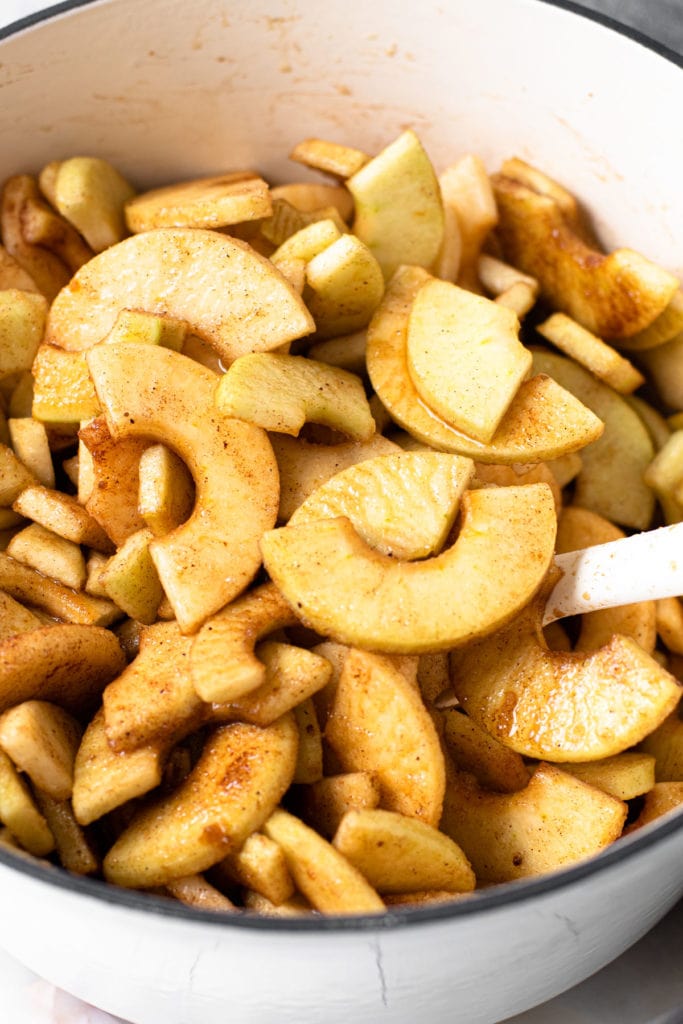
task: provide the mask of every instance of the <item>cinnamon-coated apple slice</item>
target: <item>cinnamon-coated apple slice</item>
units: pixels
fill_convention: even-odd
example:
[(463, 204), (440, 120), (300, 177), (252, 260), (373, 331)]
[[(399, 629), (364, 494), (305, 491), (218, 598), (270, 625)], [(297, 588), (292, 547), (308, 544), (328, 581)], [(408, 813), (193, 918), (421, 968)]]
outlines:
[(370, 548), (345, 517), (315, 521), (301, 526), (289, 526), (263, 534), (261, 548), (267, 570), (298, 616), (319, 633), (358, 647), (394, 653), (414, 654), (445, 649), (492, 632), (508, 620), (534, 596), (551, 563), (556, 531), (555, 508), (551, 490), (545, 484), (467, 491), (462, 501), (463, 515), (461, 530), (454, 544), (437, 557), (417, 562), (401, 562)]
[(575, 653), (549, 650), (542, 636), (541, 624), (546, 597), (545, 591), (511, 622), (498, 631), (451, 654), (452, 685), (456, 695), (470, 717), (499, 740), (525, 756), (558, 762), (591, 761), (615, 755), (640, 742), (664, 720), (681, 698), (681, 684), (632, 639), (616, 634), (598, 650)]
[(85, 264), (62, 290), (50, 310), (45, 341), (69, 350), (85, 350), (107, 337), (122, 309), (134, 309), (187, 322), (190, 331), (211, 345), (226, 364), (246, 352), (270, 350), (313, 331), (316, 327), (302, 300), (274, 265), (241, 241), (211, 230), (188, 228), (160, 228), (132, 236), (102, 252)]
[(140, 347), (135, 342), (96, 346), (88, 354), (88, 364), (113, 438), (144, 437), (167, 444), (186, 462), (196, 484), (195, 508), (188, 521), (167, 535), (151, 541), (150, 552), (166, 594), (184, 632), (194, 632), (206, 618), (246, 588), (261, 564), (258, 542), (262, 532), (274, 526), (279, 498), (277, 466), (267, 434), (257, 426), (224, 416), (215, 408), (213, 399), (217, 377), (211, 370), (172, 350), (154, 347), (146, 359), (140, 359)]
[(545, 375), (540, 374), (521, 384), (491, 441), (486, 444), (464, 434), (432, 411), (420, 397), (410, 376), (407, 360), (408, 323), (413, 302), (419, 291), (431, 278), (421, 267), (401, 267), (393, 277), (368, 328), (366, 360), (368, 372), (374, 389), (394, 420), (413, 436), (437, 449), (471, 457), (480, 462), (503, 463), (527, 463), (545, 461), (579, 449), (599, 437), (603, 429), (600, 420), (576, 398)]
[(435, 412), (455, 428), (483, 443), (490, 443), (509, 406), (531, 367), (532, 355), (519, 341), (519, 320), (512, 311), (495, 302), (445, 281), (428, 280), (418, 292), (413, 302), (409, 318), (406, 353), (410, 375), (420, 398)]

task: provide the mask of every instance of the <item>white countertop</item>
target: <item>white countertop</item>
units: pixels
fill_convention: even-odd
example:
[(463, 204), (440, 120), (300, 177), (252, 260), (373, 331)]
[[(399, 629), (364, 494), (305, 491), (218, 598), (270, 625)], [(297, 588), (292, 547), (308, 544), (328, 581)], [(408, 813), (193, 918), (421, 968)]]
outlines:
[[(608, 967), (572, 990), (540, 1007), (509, 1019), (508, 1024), (683, 1024), (683, 906), (682, 902), (666, 919), (639, 943)], [(120, 1020), (89, 1006), (40, 979), (0, 949), (0, 1020), (5, 1024), (121, 1024)], [(672, 38), (679, 39), (682, 29), (679, 0), (652, 0), (648, 3), (617, 0), (583, 0), (583, 4), (610, 13), (672, 44)], [(0, 27), (48, 6), (40, 0), (0, 0)], [(676, 17), (678, 36), (672, 37), (669, 20)]]

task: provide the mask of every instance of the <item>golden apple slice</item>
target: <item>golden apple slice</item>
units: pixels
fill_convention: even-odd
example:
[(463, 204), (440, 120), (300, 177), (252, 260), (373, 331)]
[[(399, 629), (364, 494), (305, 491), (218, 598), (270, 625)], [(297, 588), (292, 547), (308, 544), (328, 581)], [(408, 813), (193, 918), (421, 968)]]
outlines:
[(265, 823), (263, 831), (282, 848), (291, 874), (298, 887), (316, 909), (323, 913), (347, 914), (380, 912), (384, 910), (384, 904), (376, 892), (358, 870), (329, 843), (300, 820), (282, 809), (277, 809)]
[(273, 209), (271, 216), (262, 220), (259, 226), (260, 235), (273, 245), (279, 247), (291, 237), (304, 228), (313, 223), (321, 221), (333, 221), (340, 233), (347, 232), (348, 226), (335, 206), (327, 205), (305, 212), (297, 208), (285, 199), (281, 198), (275, 198), (272, 204)]
[(36, 484), (30, 485), (23, 490), (13, 504), (14, 510), (73, 543), (86, 545), (104, 553), (110, 553), (114, 548), (108, 536), (87, 510), (83, 508), (73, 496), (57, 490)]
[[(139, 464), (142, 454), (151, 444), (145, 437), (113, 438), (102, 414), (80, 429), (79, 436), (81, 446), (79, 454), (79, 499), (93, 518), (97, 521), (117, 545), (123, 544), (128, 537), (146, 525), (138, 509)], [(91, 478), (87, 487), (84, 478), (85, 473)]]
[(6, 507), (11, 505), (25, 487), (33, 484), (37, 481), (34, 476), (29, 470), (17, 457), (10, 447), (4, 444), (0, 444), (0, 507)]
[[(21, 416), (16, 418), (10, 417), (7, 422), (11, 443), (17, 457), (35, 478), (36, 482), (28, 485), (31, 488), (41, 485), (45, 488), (55, 488), (55, 473), (51, 450), (46, 428), (44, 424), (33, 418)], [(15, 500), (21, 498), (20, 493)]]
[(214, 867), (211, 874), (220, 886), (223, 881), (227, 889), (231, 889), (236, 883), (260, 894), (274, 904), (279, 905), (290, 899), (294, 894), (294, 885), (281, 847), (262, 833), (254, 831), (238, 852), (225, 858)]
[(6, 754), (0, 749), (0, 819), (25, 850), (40, 858), (54, 849), (54, 836), (44, 817), (39, 810), (27, 785)]
[(514, 313), (496, 303), (447, 282), (432, 280), (426, 282), (416, 295), (411, 308), (407, 335), (406, 356), (410, 374), (420, 398), (433, 410), (456, 429), (484, 443), (490, 443), (504, 415), (531, 367), (532, 357), (518, 339), (519, 322)]
[(274, 266), (244, 243), (220, 233), (202, 229), (164, 228), (135, 235), (99, 254), (80, 269), (50, 308), (45, 341), (68, 350), (90, 349), (110, 332), (121, 309), (131, 308), (188, 322), (189, 330), (213, 346), (227, 364), (246, 352), (270, 350), (313, 331), (315, 326), (303, 302)]
[(21, 603), (0, 590), (0, 642), (14, 635), (41, 628), (45, 625), (43, 621)]
[(577, 450), (599, 437), (603, 428), (597, 417), (572, 395), (542, 373), (521, 385), (491, 442), (485, 444), (463, 434), (437, 415), (422, 402), (410, 376), (406, 358), (408, 323), (412, 304), (421, 287), (431, 279), (420, 267), (403, 267), (395, 274), (368, 328), (366, 357), (368, 373), (375, 390), (395, 421), (416, 438), (439, 450), (449, 451), (473, 458), (480, 462), (511, 463), (541, 462)]
[(399, 452), (361, 462), (337, 474), (315, 491), (292, 515), (288, 525), (295, 526), (316, 520), (346, 516), (364, 541), (383, 553), (405, 561), (429, 557), (441, 549), (453, 525), (460, 497), (468, 485), (474, 468), (471, 460), (447, 454), (434, 452)]
[(358, 330), (366, 326), (380, 301), (384, 291), (384, 278), (379, 264), (368, 247), (354, 235), (344, 234), (307, 263), (305, 300), (316, 324), (316, 335), (321, 338), (335, 337)]
[(31, 244), (25, 239), (22, 228), (22, 217), (28, 202), (39, 198), (39, 192), (36, 180), (29, 175), (21, 174), (10, 177), (4, 182), (0, 204), (0, 234), (5, 247), (10, 255), (31, 278), (48, 301), (52, 301), (60, 290), (69, 282), (72, 273), (57, 255), (41, 246)]
[(0, 747), (7, 753), (19, 770), (28, 775), (32, 782), (55, 799), (64, 800), (72, 796), (74, 761), (80, 741), (82, 729), (77, 720), (57, 705), (41, 700), (28, 700), (20, 703), (4, 712), (0, 717)]
[(5, 290), (16, 289), (27, 292), (40, 293), (40, 290), (32, 278), (9, 253), (4, 246), (0, 244), (0, 289)]
[(536, 768), (527, 786), (518, 792), (501, 794), (484, 790), (470, 774), (451, 771), (447, 785), (441, 829), (461, 847), (471, 863), (480, 885), (500, 883), (547, 873), (593, 856), (620, 836), (627, 812), (626, 804), (570, 775), (554, 765), (542, 764)]
[(468, 860), (454, 841), (434, 827), (410, 817), (381, 809), (349, 811), (341, 821), (333, 840), (333, 845), (359, 870), (375, 889), (381, 893), (409, 892), (419, 890), (440, 890), (467, 893), (475, 888), (476, 880)]
[(343, 179), (350, 177), (369, 161), (370, 157), (363, 151), (344, 145), (317, 138), (311, 138), (300, 141), (289, 154), (289, 158), (313, 169), (319, 170)]
[(640, 746), (640, 750), (655, 757), (655, 776), (657, 782), (683, 782), (683, 720), (680, 716), (680, 705), (651, 733), (643, 741)]
[(493, 176), (492, 181), (499, 213), (498, 234), (506, 260), (538, 279), (542, 295), (553, 308), (568, 314), (598, 337), (608, 340), (631, 336), (649, 326), (667, 306), (681, 285), (674, 276), (633, 250), (622, 248), (606, 255), (590, 247), (575, 231), (554, 199), (534, 191), (514, 179), (499, 174)]
[(561, 769), (577, 778), (621, 800), (631, 800), (648, 792), (655, 785), (655, 759), (652, 755), (638, 751), (627, 751), (611, 757), (589, 762), (564, 763)]
[(195, 179), (145, 192), (127, 200), (124, 211), (127, 226), (132, 233), (167, 227), (216, 228), (269, 216), (273, 210), (267, 183), (255, 173), (242, 171)]
[(290, 437), (286, 435), (273, 435), (271, 439), (278, 466), (280, 478), (280, 505), (278, 516), (279, 522), (286, 522), (297, 508), (320, 486), (337, 473), (363, 460), (399, 451), (398, 445), (376, 432), (370, 439), (364, 442), (349, 441), (334, 445), (316, 444), (303, 439)]
[(675, 293), (669, 304), (650, 325), (643, 330), (628, 338), (619, 340), (619, 346), (627, 351), (636, 351), (641, 352), (656, 348), (674, 339), (683, 332), (683, 288)]
[(266, 666), (254, 655), (254, 648), (259, 639), (276, 630), (296, 623), (296, 616), (277, 588), (271, 583), (254, 589), (205, 623), (197, 635), (192, 646), (190, 660), (193, 683), (199, 698), (208, 702), (235, 700), (260, 688), (266, 681)]
[(105, 628), (60, 623), (10, 637), (3, 642), (0, 663), (0, 711), (5, 710), (24, 701), (33, 699), (53, 702), (69, 711), (80, 713), (91, 708), (108, 682), (121, 672), (125, 665), (125, 659), (116, 636)]
[(31, 369), (33, 361), (41, 341), (45, 325), (47, 310), (47, 302), (42, 295), (16, 289), (0, 290), (0, 379)]
[(445, 781), (444, 760), (436, 728), (423, 703), (418, 689), (405, 678), (392, 658), (352, 648), (344, 659), (324, 732), (325, 738), (336, 754), (345, 772), (371, 772), (379, 785), (382, 806), (436, 826), (440, 819)]
[(21, 226), (23, 237), (27, 243), (40, 247), (55, 254), (65, 265), (71, 273), (75, 272), (95, 254), (80, 234), (67, 220), (57, 213), (40, 196), (29, 196), (21, 212)]
[(68, 587), (78, 590), (84, 586), (86, 579), (86, 565), (81, 547), (72, 541), (67, 540), (48, 530), (36, 523), (33, 523), (14, 535), (5, 550), (8, 555)]
[(419, 653), (445, 649), (491, 632), (517, 612), (537, 592), (552, 558), (556, 527), (555, 508), (550, 488), (543, 484), (466, 492), (463, 497), (463, 524), (456, 542), (439, 556), (419, 562), (398, 562), (364, 544), (347, 519), (322, 520), (301, 526), (288, 526), (264, 534), (260, 543), (268, 573), (302, 620), (320, 633), (356, 646), (396, 653)]
[(138, 813), (107, 854), (104, 863), (104, 878), (113, 883), (134, 888), (162, 885), (175, 878), (205, 870), (242, 846), (248, 836), (264, 824), (290, 785), (296, 761), (298, 734), (292, 715), (287, 715), (267, 728), (238, 724), (220, 727), (210, 735), (199, 760), (186, 780), (170, 795), (153, 802)]
[(559, 354), (538, 350), (533, 353), (534, 372), (547, 374), (591, 410), (604, 424), (604, 431), (599, 438), (581, 451), (582, 469), (576, 479), (574, 502), (624, 526), (642, 530), (650, 525), (654, 509), (654, 495), (642, 477), (654, 454), (652, 441), (641, 419), (623, 397), (573, 361)]
[(48, 164), (40, 174), (40, 184), (42, 191), (59, 211), (83, 236), (94, 251), (99, 252), (121, 241), (126, 233), (123, 211), (125, 202), (134, 195), (134, 189), (110, 163), (101, 158), (82, 156)]
[(354, 440), (366, 441), (375, 433), (375, 425), (360, 378), (341, 369), (300, 356), (294, 356), (277, 353), (251, 353), (236, 360), (218, 383), (215, 395), (216, 408), (226, 416), (237, 417), (271, 431), (297, 435), (307, 421), (323, 424), (346, 434)]
[(326, 776), (306, 787), (302, 796), (305, 819), (323, 836), (330, 839), (334, 836), (341, 820), (347, 812), (377, 808), (381, 797), (380, 789), (376, 776), (369, 772), (360, 771)]
[(630, 834), (640, 828), (675, 810), (679, 810), (683, 805), (683, 782), (657, 782), (649, 792), (644, 796), (642, 809), (636, 820), (625, 829), (625, 834)]
[(166, 751), (163, 741), (125, 751), (115, 750), (109, 744), (106, 731), (103, 711), (99, 710), (86, 729), (75, 758), (72, 803), (76, 820), (82, 825), (87, 825), (119, 806), (148, 792), (160, 784)]
[(44, 576), (36, 570), (0, 552), (0, 588), (16, 599), (40, 610), (50, 616), (72, 624), (106, 626), (121, 617), (121, 613), (111, 601), (76, 591)]
[(116, 343), (126, 341), (134, 341), (140, 343), (158, 345), (180, 351), (182, 350), (188, 333), (188, 325), (183, 321), (163, 316), (158, 316), (132, 309), (122, 309), (118, 314), (111, 330), (103, 340), (107, 343)]
[(32, 368), (34, 382), (33, 415), (36, 419), (48, 423), (79, 423), (98, 416), (100, 407), (88, 369), (84, 352), (68, 352), (54, 346), (42, 344), (37, 351)]
[(467, 715), (456, 709), (449, 709), (442, 712), (443, 735), (446, 742), (449, 755), (457, 768), (473, 774), (483, 787), (499, 792), (514, 792), (524, 788), (529, 782), (530, 773), (521, 755), (501, 743), (479, 726)]
[(397, 267), (408, 262), (425, 267), (431, 266), (441, 249), (444, 220), (439, 184), (431, 163), (416, 134), (411, 130), (406, 130), (379, 154), (368, 162), (345, 183), (355, 201), (354, 234), (370, 248), (380, 265), (386, 279), (390, 278)]
[(631, 363), (610, 346), (563, 313), (555, 313), (536, 327), (536, 330), (562, 352), (587, 369), (595, 376), (621, 394), (629, 394), (645, 384), (645, 378)]
[(616, 755), (639, 742), (662, 722), (681, 697), (681, 685), (632, 639), (615, 634), (606, 645), (592, 652), (571, 653), (548, 650), (541, 628), (545, 597), (544, 593), (501, 630), (451, 654), (452, 688), (470, 717), (494, 737), (525, 756), (561, 762), (589, 761)]
[(153, 541), (149, 549), (165, 592), (184, 631), (193, 633), (203, 621), (247, 587), (260, 565), (259, 537), (275, 523), (279, 494), (276, 462), (267, 436), (259, 427), (226, 417), (215, 409), (213, 399), (217, 375), (184, 356), (168, 349), (154, 347), (148, 360), (139, 359), (139, 345), (132, 343), (96, 346), (88, 355), (90, 370), (113, 437), (144, 437), (167, 444), (186, 462), (196, 485), (196, 503), (191, 519), (168, 535)]

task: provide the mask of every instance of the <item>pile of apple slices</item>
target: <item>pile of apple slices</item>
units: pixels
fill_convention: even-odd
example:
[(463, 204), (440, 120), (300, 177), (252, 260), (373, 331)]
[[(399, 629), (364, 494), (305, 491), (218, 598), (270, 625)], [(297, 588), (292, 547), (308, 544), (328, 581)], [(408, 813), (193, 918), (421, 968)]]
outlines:
[(666, 519), (683, 518), (683, 435), (638, 394), (652, 365), (655, 384), (677, 364), (683, 320), (679, 281), (631, 249), (602, 254), (575, 197), (555, 181), (517, 158), (490, 177), (479, 158), (467, 155), (438, 175), (414, 131), (405, 131), (377, 155), (315, 138), (298, 143), (291, 157), (335, 183), (270, 185), (254, 171), (237, 171), (138, 193), (116, 169), (97, 157), (71, 158), (5, 182), (0, 205), (0, 523), (0, 839), (73, 870), (213, 909), (277, 914), (378, 912), (393, 904), (442, 900), (574, 863), (683, 801), (683, 723), (679, 717), (683, 608), (677, 598), (584, 616), (577, 631), (542, 626), (545, 599), (554, 582), (553, 555), (649, 527), (660, 509)]

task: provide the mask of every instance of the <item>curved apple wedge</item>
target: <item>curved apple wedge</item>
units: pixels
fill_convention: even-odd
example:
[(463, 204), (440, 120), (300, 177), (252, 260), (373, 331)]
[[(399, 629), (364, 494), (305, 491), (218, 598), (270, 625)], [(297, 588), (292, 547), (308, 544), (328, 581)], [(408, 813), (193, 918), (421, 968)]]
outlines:
[(616, 634), (597, 651), (571, 653), (549, 650), (543, 638), (541, 626), (546, 594), (540, 595), (508, 626), (460, 651), (451, 653), (452, 688), (470, 717), (494, 737), (525, 756), (558, 762), (592, 761), (615, 755), (640, 742), (666, 718), (680, 700), (682, 689), (678, 681), (632, 639)]
[(474, 466), (471, 460), (445, 453), (402, 451), (366, 460), (339, 472), (313, 492), (293, 514), (288, 523), (293, 526), (319, 519), (343, 516), (350, 519), (355, 529), (371, 546), (398, 559), (411, 560), (428, 557), (441, 550), (455, 519), (459, 501), (473, 474)]
[(492, 632), (509, 619), (535, 595), (551, 563), (557, 523), (552, 494), (547, 484), (532, 485), (466, 492), (463, 498), (463, 522), (457, 541), (439, 556), (419, 562), (400, 562), (367, 546), (346, 518), (324, 519), (299, 526), (289, 526), (266, 533), (260, 541), (266, 569), (298, 616), (313, 629), (338, 641), (371, 650), (413, 654), (446, 649)]
[(88, 261), (62, 290), (50, 309), (46, 337), (49, 343), (70, 350), (85, 350), (107, 337), (122, 309), (134, 309), (187, 322), (190, 331), (212, 345), (226, 364), (247, 352), (270, 350), (315, 330), (315, 325), (302, 300), (275, 266), (244, 243), (211, 230), (187, 228), (160, 228), (129, 237)]
[(137, 888), (162, 885), (173, 879), (205, 870), (240, 848), (251, 833), (260, 828), (273, 811), (293, 779), (299, 734), (291, 712), (267, 728), (241, 724), (219, 727), (209, 738), (195, 767), (178, 789), (142, 809), (108, 852), (104, 862), (104, 877), (112, 883)]
[(489, 444), (467, 436), (433, 411), (420, 396), (411, 378), (407, 356), (409, 322), (414, 300), (423, 286), (431, 280), (430, 275), (420, 267), (408, 266), (399, 269), (390, 282), (368, 328), (366, 358), (368, 374), (375, 390), (394, 420), (413, 436), (437, 449), (470, 457), (480, 462), (497, 463), (531, 463), (546, 461), (577, 450), (598, 438), (603, 430), (601, 421), (584, 404), (546, 375), (540, 374), (521, 383)]
[(213, 402), (217, 375), (192, 360), (170, 349), (154, 348), (145, 359), (140, 359), (140, 346), (133, 342), (97, 346), (88, 353), (88, 365), (113, 438), (140, 436), (165, 443), (185, 461), (196, 483), (196, 498), (193, 513), (186, 523), (150, 544), (150, 552), (165, 591), (183, 632), (193, 633), (206, 618), (240, 593), (257, 573), (261, 559), (257, 542), (263, 532), (274, 526), (279, 500), (278, 469), (269, 439), (261, 428), (220, 414)]

